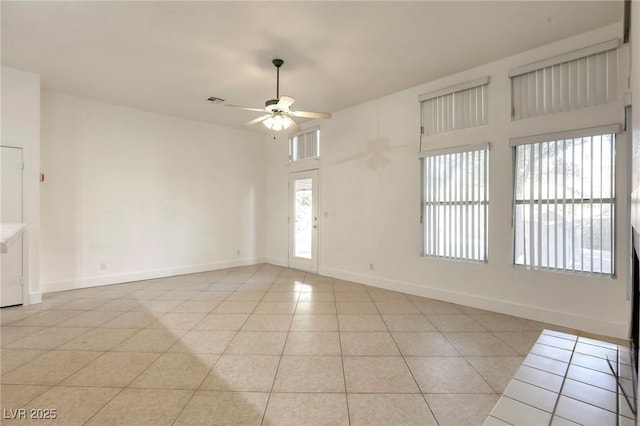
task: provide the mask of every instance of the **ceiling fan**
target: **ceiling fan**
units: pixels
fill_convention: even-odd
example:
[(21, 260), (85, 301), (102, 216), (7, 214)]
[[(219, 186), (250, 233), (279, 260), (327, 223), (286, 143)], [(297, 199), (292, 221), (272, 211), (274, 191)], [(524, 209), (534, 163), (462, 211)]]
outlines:
[(294, 98), (287, 96), (280, 97), (279, 92), (279, 70), (285, 61), (276, 58), (271, 61), (276, 68), (277, 73), (276, 92), (276, 99), (266, 100), (264, 108), (256, 108), (233, 105), (226, 105), (226, 106), (245, 110), (261, 112), (267, 113), (253, 120), (249, 121), (246, 125), (252, 125), (261, 122), (268, 128), (275, 131), (280, 131), (290, 127), (295, 130), (300, 130), (299, 126), (293, 119), (293, 117), (324, 119), (331, 118), (331, 114), (323, 112), (293, 111), (289, 107), (295, 102)]

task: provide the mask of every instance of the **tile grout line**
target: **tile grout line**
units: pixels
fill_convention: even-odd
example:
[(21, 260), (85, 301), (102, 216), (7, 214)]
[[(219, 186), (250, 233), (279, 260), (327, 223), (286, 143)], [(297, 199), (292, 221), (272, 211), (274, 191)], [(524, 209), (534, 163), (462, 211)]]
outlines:
[[(135, 381), (139, 377), (147, 371), (152, 365), (156, 363), (158, 359), (162, 357), (162, 355), (168, 353), (171, 348), (180, 342), (180, 341), (189, 331), (193, 330), (195, 326), (203, 320), (201, 320), (193, 326), (180, 337), (175, 343), (171, 345), (163, 352), (158, 355), (154, 361), (153, 361), (130, 381), (128, 384), (123, 387), (121, 391), (108, 402), (108, 403), (112, 401), (119, 394), (126, 389), (134, 389), (128, 386)], [(192, 389), (192, 393), (189, 399), (178, 413), (171, 423), (173, 425), (193, 398), (193, 397), (198, 390), (199, 387), (202, 383), (202, 381), (198, 388)], [(90, 417), (92, 418), (103, 408), (108, 404), (106, 404), (98, 410)], [(215, 365), (220, 358), (219, 356), (215, 363), (214, 362), (211, 368), (212, 370)], [(203, 381), (205, 380), (209, 373), (204, 377)], [(215, 309), (214, 307), (209, 313)], [(227, 298), (223, 299), (224, 300)], [(131, 312), (133, 311), (128, 311)]]
[[(385, 326), (395, 345), (406, 367), (414, 381), (414, 382), (432, 417), (439, 426), (440, 423), (437, 418), (435, 413), (429, 403), (416, 378), (407, 361), (405, 356), (400, 349), (395, 338), (388, 325), (375, 302), (372, 297), (373, 303), (376, 309), (379, 313)], [(410, 298), (409, 302), (424, 316), (420, 310), (413, 302)], [(453, 348), (457, 351), (455, 347)]]
[[(487, 380), (476, 368), (467, 358), (467, 356), (462, 353), (446, 335), (445, 333), (483, 333), (487, 332), (497, 338), (489, 329), (465, 312), (461, 311), (461, 314), (468, 318), (480, 327), (481, 330), (475, 331), (442, 331), (436, 327), (436, 329), (443, 337), (458, 353), (465, 361), (469, 366), (483, 381), (493, 392), (486, 395), (497, 395), (500, 399), (501, 394), (496, 391)], [(493, 356), (480, 355), (476, 356), (486, 358)], [(501, 357), (504, 355), (494, 355), (494, 357)], [(502, 341), (501, 339), (498, 340)]]
[[(196, 394), (200, 389), (202, 385), (220, 359), (224, 353), (221, 353), (204, 376), (197, 387), (192, 389), (191, 388), (192, 392), (189, 398), (185, 404), (182, 408), (176, 415), (170, 425), (174, 425), (177, 420), (178, 420), (186, 408), (191, 402)], [(164, 353), (168, 353), (171, 348), (179, 343), (186, 334), (190, 331), (194, 329), (204, 318), (202, 320), (195, 324), (179, 339), (172, 345), (166, 349)], [(211, 313), (219, 304), (218, 304), (214, 307), (213, 307), (209, 313), (205, 315), (205, 317)], [(149, 367), (157, 361), (157, 359), (151, 364), (143, 371), (147, 371)], [(220, 303), (228, 298), (227, 295)], [(136, 378), (140, 376), (139, 374)], [(231, 341), (228, 343), (231, 344)], [(225, 276), (227, 275), (229, 274), (225, 274)]]
[[(177, 422), (180, 417), (189, 404), (193, 401), (193, 398), (200, 389), (207, 378), (211, 373), (220, 359), (224, 353), (224, 350), (218, 357), (209, 370), (200, 381), (200, 383), (196, 388), (192, 389), (191, 396), (190, 394), (189, 398), (182, 408), (176, 415), (172, 422), (170, 423), (173, 425)], [(171, 348), (176, 345), (180, 342), (184, 336), (184, 335), (181, 338), (176, 341), (173, 345), (169, 346), (164, 353), (168, 353)], [(238, 333), (240, 329), (239, 328), (235, 335), (231, 339), (225, 350), (227, 349), (235, 337)], [(200, 324), (204, 318), (203, 319), (199, 321), (190, 328), (189, 331), (193, 330), (194, 329), (196, 325)], [(218, 304), (210, 310), (208, 315), (220, 304)], [(220, 302), (221, 303), (226, 300), (230, 295), (226, 297)], [(245, 322), (239, 327), (242, 328), (247, 320), (245, 320)], [(235, 293), (237, 290), (236, 288), (231, 294)], [(151, 365), (144, 370), (147, 371)], [(228, 273), (224, 275), (225, 276), (229, 275), (228, 274)], [(255, 273), (251, 275), (251, 276), (255, 275)], [(185, 334), (185, 335), (189, 332), (185, 333)], [(154, 362), (152, 364), (156, 362), (154, 360)], [(249, 318), (248, 316), (247, 319)], [(140, 376), (139, 374), (138, 377)], [(129, 382), (132, 383), (134, 382)]]
[[(54, 312), (58, 311), (65, 310), (64, 307), (68, 305), (73, 304), (72, 306), (81, 306), (84, 302), (87, 306), (91, 303), (87, 300), (100, 296), (95, 292), (95, 288), (90, 290), (94, 290), (94, 293), (86, 294), (82, 293), (78, 293), (72, 297), (67, 297), (63, 303), (56, 299), (56, 306), (49, 306), (48, 309), (36, 310), (30, 310), (31, 313), (26, 317), (24, 317), (17, 321), (8, 323), (3, 325), (12, 326), (15, 322), (19, 322), (25, 319), (29, 319), (37, 315), (42, 314), (46, 312)], [(211, 308), (208, 313), (204, 313), (205, 317), (213, 312), (217, 306), (225, 300), (230, 296), (234, 294), (239, 295), (239, 291), (252, 291), (265, 290), (266, 280), (262, 280), (263, 282), (248, 283), (251, 281), (251, 277), (256, 276), (260, 276), (261, 269), (257, 269), (252, 272), (248, 279), (246, 273), (238, 274), (243, 276), (238, 276), (239, 279), (238, 282), (242, 281), (244, 283), (238, 285), (241, 287), (235, 287), (232, 291), (228, 292), (224, 299), (217, 301), (216, 305)], [(107, 405), (115, 398), (125, 389), (142, 374), (147, 371), (150, 367), (156, 363), (158, 358), (169, 352), (169, 349), (175, 346), (180, 340), (183, 336), (175, 342), (162, 352), (151, 352), (149, 353), (159, 354), (157, 358), (153, 360), (150, 364), (133, 378), (124, 388), (121, 388), (119, 392), (110, 399), (102, 404), (97, 410), (90, 418), (92, 418), (99, 412)], [(378, 306), (379, 301), (385, 303), (388, 301), (382, 297), (386, 295), (380, 295), (378, 302), (371, 299), (373, 303), (377, 310), (378, 315), (382, 318), (385, 325), (386, 330), (390, 335), (396, 346), (399, 350), (398, 343), (391, 332), (389, 323), (384, 319), (384, 315), (381, 314), (381, 310), (386, 310), (386, 305), (382, 305)], [(202, 294), (206, 294), (204, 292), (211, 289), (211, 286), (204, 287), (203, 285), (197, 286), (198, 283), (202, 282), (202, 280), (191, 279), (188, 284), (192, 285), (188, 288), (184, 288), (185, 291), (190, 291), (197, 287), (198, 287), (198, 292)], [(248, 319), (255, 313), (256, 309), (260, 302), (264, 301), (265, 295), (269, 293), (267, 290), (266, 293), (261, 296), (259, 301), (249, 314), (245, 320), (242, 324), (239, 329), (235, 330), (236, 331), (234, 335), (235, 337), (241, 329), (242, 331), (242, 327), (246, 325)], [(347, 407), (348, 415), (350, 415), (348, 404), (348, 394), (346, 391), (346, 372), (344, 369), (344, 357), (342, 353), (342, 345), (341, 340), (339, 340), (340, 350), (340, 354), (342, 362), (343, 374), (343, 380), (345, 384), (345, 394), (347, 398)], [(68, 343), (66, 342), (52, 349), (43, 349), (44, 353), (38, 355), (33, 359), (24, 364), (27, 364), (38, 359), (49, 352), (62, 352), (66, 349), (57, 349)], [(178, 294), (177, 291), (180, 287), (170, 288), (170, 283), (158, 280), (155, 280), (162, 286), (161, 290), (165, 290), (161, 294), (166, 296), (167, 292), (174, 291)], [(290, 334), (292, 330), (292, 319), (289, 323), (288, 329), (286, 337), (283, 348), (283, 352), (281, 352), (280, 357), (280, 362), (284, 354), (284, 350), (288, 342), (289, 337), (293, 337)], [(181, 411), (177, 415), (175, 423), (177, 420), (188, 405), (192, 399), (195, 393), (201, 388), (203, 381), (201, 381), (197, 389), (192, 393), (191, 397), (187, 403), (183, 406)], [(517, 351), (514, 346), (510, 345), (508, 341), (504, 340), (493, 331), (488, 331), (493, 335), (512, 349)], [(52, 386), (43, 386), (44, 390), (40, 395), (44, 394), (64, 382), (68, 378), (64, 378), (58, 385)], [(336, 320), (338, 316), (337, 308), (338, 302), (337, 297), (336, 288), (334, 285), (333, 289), (334, 303), (336, 310)], [(66, 322), (66, 321), (83, 315), (83, 313), (92, 311), (90, 309), (86, 309), (83, 311), (78, 309), (78, 315), (69, 318), (62, 321), (62, 323)], [(142, 304), (146, 301), (147, 302), (151, 301), (172, 300), (170, 299), (158, 299), (163, 296), (158, 296), (159, 293), (154, 296), (154, 299), (145, 299)], [(137, 312), (136, 307), (132, 307), (127, 311), (113, 311), (118, 313), (118, 315), (122, 315), (128, 312)], [(219, 359), (222, 355), (221, 353), (215, 363), (213, 363), (211, 369), (209, 369), (209, 372), (204, 375), (205, 379), (208, 377), (211, 371), (218, 363)], [(297, 307), (298, 302), (302, 301), (303, 297), (301, 292), (297, 292), (297, 298), (295, 302), (295, 306)], [(154, 320), (156, 321), (172, 312), (172, 310), (161, 312), (159, 317)], [(135, 287), (141, 291), (148, 290), (152, 290), (152, 287), (149, 283), (146, 288), (141, 286)], [(87, 366), (83, 366), (78, 370), (71, 373), (68, 377), (71, 377), (79, 371), (81, 371)], [(105, 352), (103, 351), (97, 351), (102, 353), (97, 359), (98, 359), (105, 354), (113, 352), (115, 351), (109, 350)], [(227, 283), (221, 283), (229, 288), (233, 287), (232, 280)], [(404, 363), (408, 368), (407, 359), (401, 351), (400, 354), (403, 358)], [(420, 302), (420, 300), (416, 298), (415, 300), (410, 298), (409, 300), (415, 305), (415, 304)], [(223, 277), (218, 276), (213, 280), (218, 282), (223, 281)], [(272, 382), (272, 390), (269, 395), (270, 397), (273, 392), (273, 388), (275, 383), (275, 377), (277, 377), (277, 370), (276, 372), (276, 376), (274, 376), (274, 382)], [(50, 326), (43, 328), (43, 330), (47, 329), (51, 327), (58, 327), (59, 322)], [(96, 326), (87, 327), (87, 328), (96, 329), (102, 328), (100, 324)], [(368, 286), (364, 286), (368, 289), (368, 294), (370, 298), (370, 296), (372, 287)], [(24, 405), (28, 405), (32, 401), (40, 397), (41, 396), (36, 396)], [(283, 275), (283, 271), (287, 271), (286, 267), (285, 269), (281, 269), (277, 276)], [(224, 276), (232, 278), (232, 274), (227, 271)], [(184, 331), (186, 333), (195, 328), (195, 324), (188, 329)], [(139, 331), (144, 329), (148, 329), (148, 325), (147, 327), (137, 328), (132, 329)], [(409, 371), (412, 375), (415, 383), (417, 381), (414, 375), (410, 368)], [(15, 370), (17, 368), (21, 368), (21, 365), (6, 372), (8, 373)], [(338, 322), (338, 337), (341, 333), (340, 326)], [(275, 282), (272, 280), (269, 288), (272, 288), (274, 286)], [(115, 291), (109, 293), (109, 297), (110, 296), (115, 294), (116, 289), (112, 289)], [(463, 358), (469, 363), (467, 357), (463, 355), (459, 355)], [(182, 302), (178, 306), (186, 302), (184, 299), (178, 299)], [(425, 402), (431, 411), (431, 408), (425, 398)], [(96, 352), (95, 350), (87, 349), (85, 351)], [(266, 408), (263, 414), (263, 419), (265, 418), (266, 412)], [(425, 314), (421, 311), (421, 317), (424, 318)], [(437, 327), (434, 331), (438, 330), (437, 331), (444, 336)], [(479, 374), (477, 369), (471, 365), (472, 368)], [(445, 336), (445, 340), (451, 344), (449, 340)], [(81, 335), (70, 340), (74, 340), (75, 338), (79, 338), (83, 335)], [(280, 367), (280, 363), (278, 363), (277, 369), (281, 368)], [(304, 394), (309, 392), (296, 392), (299, 393)], [(371, 394), (377, 394), (377, 392), (371, 392)], [(567, 378), (566, 373), (564, 379), (565, 381)], [(293, 317), (295, 318), (295, 307)], [(456, 347), (456, 353), (460, 353), (459, 352)], [(178, 389), (176, 388), (165, 388), (168, 389)], [(30, 335), (27, 335), (22, 338), (28, 337)], [(95, 361), (96, 360), (92, 360), (89, 364)], [(267, 401), (267, 406), (268, 408), (269, 401)], [(112, 302), (107, 302), (104, 304), (108, 304)], [(14, 341), (18, 341), (22, 339), (17, 339)], [(73, 349), (68, 349), (69, 351), (73, 351)], [(125, 353), (129, 351), (123, 352), (119, 351), (121, 353)], [(426, 397), (423, 393), (423, 399)], [(203, 320), (201, 320), (196, 323), (196, 326), (199, 322)], [(130, 300), (136, 300), (140, 301), (141, 300), (135, 299)], [(467, 316), (466, 312), (462, 312)], [(227, 345), (225, 349), (226, 350), (229, 345)], [(362, 392), (367, 394), (370, 392)], [(157, 305), (158, 309), (161, 306)], [(194, 390), (192, 389), (184, 389), (187, 390)], [(194, 300), (193, 299), (185, 299), (188, 300)], [(320, 301), (325, 300), (321, 298)], [(77, 387), (71, 385), (70, 387)], [(377, 290), (376, 287), (373, 291)], [(81, 291), (85, 289), (79, 289)], [(264, 331), (270, 331), (269, 329)], [(109, 387), (108, 385), (103, 387)], [(315, 392), (311, 392), (312, 395)], [(241, 289), (244, 285), (245, 287)], [(114, 298), (113, 300), (118, 300)], [(309, 279), (314, 278), (310, 277)], [(84, 386), (77, 386), (82, 387)]]
[[(265, 421), (267, 412), (271, 399), (277, 378), (280, 367), (291, 329), (296, 309), (302, 293), (302, 291), (299, 291), (297, 296), (292, 316), (283, 346), (280, 355), (278, 359), (278, 364), (276, 368), (270, 390), (265, 405), (260, 424), (263, 425)], [(283, 272), (281, 271), (271, 284), (270, 288), (274, 285), (277, 278)]]
[[(192, 389), (192, 393), (187, 401), (180, 411), (176, 415), (170, 425), (174, 425), (186, 408), (191, 402), (193, 398), (198, 391), (217, 363), (221, 359), (222, 354), (220, 354), (209, 370), (204, 376), (197, 388)], [(163, 353), (168, 353), (171, 348), (179, 343), (186, 334), (190, 331), (194, 329), (196, 325), (200, 323), (204, 318), (199, 321), (195, 324), (179, 339)], [(219, 304), (218, 304), (210, 310), (208, 314), (205, 314), (205, 317), (211, 313)], [(143, 371), (147, 371), (149, 367), (157, 361), (157, 359), (152, 363)], [(226, 296), (223, 300), (226, 300)], [(140, 376), (139, 374), (136, 378)]]
[[(557, 393), (557, 397), (553, 407), (549, 421), (549, 426), (551, 426), (553, 420), (556, 416), (556, 412), (562, 393), (567, 377), (575, 351), (578, 340), (578, 336), (576, 336), (576, 340), (574, 341), (570, 357), (567, 363), (567, 369), (562, 379), (561, 385)], [(541, 334), (542, 336), (542, 331)]]
[[(566, 395), (562, 395), (562, 390), (567, 380), (571, 380), (589, 386), (595, 387), (602, 391), (616, 394), (616, 409), (619, 405), (619, 390), (614, 391), (573, 378), (568, 378), (568, 370), (572, 365), (601, 374), (610, 374), (590, 367), (585, 367), (580, 365), (572, 364), (573, 356), (576, 352), (577, 345), (579, 342), (579, 336), (574, 336), (576, 337), (571, 355), (567, 362), (543, 355), (533, 354), (533, 355), (568, 365), (564, 375), (557, 374), (543, 369), (539, 367), (522, 364), (529, 368), (554, 375), (562, 378), (561, 388), (556, 392), (551, 390), (515, 377), (512, 379), (549, 392), (557, 395), (557, 397), (552, 412), (544, 410), (537, 406), (524, 401), (514, 399), (513, 397), (505, 395), (506, 398), (510, 399), (548, 413), (551, 414), (550, 423), (556, 417), (555, 413), (559, 402), (559, 398), (563, 396), (568, 399), (590, 406), (596, 409), (606, 411), (617, 415), (617, 422), (619, 422), (619, 416), (626, 417), (618, 412), (595, 404)], [(544, 343), (535, 343), (552, 348), (571, 351), (568, 349), (561, 348)], [(588, 356), (594, 356), (578, 352), (576, 353)], [(609, 348), (606, 349), (614, 350)]]
[(347, 415), (348, 424), (351, 425), (351, 415), (349, 405), (349, 395), (347, 387), (346, 378), (346, 372), (344, 362), (344, 357), (342, 349), (342, 342), (340, 325), (338, 309), (338, 303), (336, 299), (335, 282), (332, 278), (332, 283), (334, 283), (333, 291), (334, 297), (334, 304), (336, 311), (336, 321), (337, 327), (338, 341), (340, 353), (341, 365), (343, 373), (343, 381), (345, 393), (345, 399), (346, 403)]

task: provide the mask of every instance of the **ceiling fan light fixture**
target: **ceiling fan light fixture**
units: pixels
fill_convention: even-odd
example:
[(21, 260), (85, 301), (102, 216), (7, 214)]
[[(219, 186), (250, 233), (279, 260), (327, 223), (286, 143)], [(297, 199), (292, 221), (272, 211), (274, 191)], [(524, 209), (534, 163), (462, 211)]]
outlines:
[(274, 121), (273, 117), (269, 117), (262, 121), (263, 125), (269, 129), (273, 129), (272, 128), (274, 124)]
[(285, 115), (284, 117), (283, 115), (283, 128), (286, 129), (291, 125), (293, 121), (289, 116)]
[[(296, 131), (300, 130), (300, 126), (295, 121), (292, 117), (297, 117), (317, 119), (324, 119), (331, 118), (331, 114), (322, 112), (296, 111), (290, 109), (291, 105), (295, 102), (295, 99), (289, 96), (284, 96), (280, 97), (279, 84), (279, 70), (285, 61), (276, 58), (272, 62), (276, 69), (276, 99), (266, 100), (264, 108), (257, 108), (226, 104), (226, 106), (251, 111), (262, 112), (264, 115), (246, 123), (249, 126), (261, 122), (270, 130), (278, 132), (290, 128)], [(209, 100), (215, 103), (218, 98), (211, 97)]]
[(285, 115), (283, 115), (278, 111), (271, 116), (266, 119), (262, 122), (268, 129), (275, 131), (280, 131), (288, 128), (293, 122), (291, 118)]

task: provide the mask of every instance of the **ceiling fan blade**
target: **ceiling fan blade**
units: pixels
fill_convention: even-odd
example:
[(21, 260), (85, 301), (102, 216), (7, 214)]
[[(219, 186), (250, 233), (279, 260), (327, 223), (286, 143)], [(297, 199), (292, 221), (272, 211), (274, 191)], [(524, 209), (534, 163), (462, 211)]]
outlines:
[(290, 114), (297, 117), (309, 118), (326, 119), (331, 118), (331, 113), (319, 112), (295, 111), (290, 111)]
[(272, 115), (270, 114), (266, 114), (264, 115), (259, 117), (246, 123), (245, 125), (248, 126), (258, 123), (266, 119)]
[(279, 98), (277, 105), (278, 108), (286, 110), (295, 102), (295, 99), (291, 97), (287, 96), (283, 96)]
[(296, 132), (300, 131), (301, 129), (299, 125), (293, 120), (290, 121), (292, 121), (291, 124), (288, 129), (293, 131)]
[(229, 107), (241, 109), (251, 111), (263, 112), (266, 110), (263, 108), (257, 108), (249, 107), (234, 105), (226, 105), (224, 106)]

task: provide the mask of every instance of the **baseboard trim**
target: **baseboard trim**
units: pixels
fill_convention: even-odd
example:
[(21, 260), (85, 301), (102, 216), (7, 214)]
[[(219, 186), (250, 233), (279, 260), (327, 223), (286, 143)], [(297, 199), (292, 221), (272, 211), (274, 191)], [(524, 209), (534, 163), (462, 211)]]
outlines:
[(30, 292), (29, 295), (29, 300), (27, 304), (34, 304), (41, 303), (42, 301), (42, 292)]
[(47, 282), (41, 284), (41, 292), (45, 293), (93, 287), (137, 281), (175, 276), (243, 266), (248, 266), (265, 263), (265, 259), (261, 257), (249, 258), (229, 260), (205, 264), (173, 267), (151, 270), (130, 272), (100, 276), (86, 277), (76, 279)]
[(276, 266), (287, 267), (288, 267), (288, 259), (285, 258), (268, 257), (264, 258), (264, 263), (268, 263)]
[(386, 279), (371, 275), (360, 274), (333, 268), (320, 268), (319, 273), (331, 277), (351, 281), (376, 287), (463, 305), (494, 312), (517, 316), (531, 320), (554, 324), (595, 334), (604, 335), (624, 339), (628, 339), (628, 324), (624, 323), (586, 317), (570, 313), (550, 310), (543, 308), (465, 293), (430, 287), (413, 283)]
[[(463, 305), (558, 325), (597, 334), (624, 339), (628, 338), (628, 323), (596, 319), (565, 312), (555, 311), (533, 306), (470, 294), (436, 288), (409, 282), (394, 280), (332, 268), (320, 267), (319, 274), (334, 278), (347, 280), (376, 287)], [(30, 293), (30, 304), (41, 302), (44, 293), (101, 286), (201, 272), (266, 263), (287, 268), (288, 260), (283, 258), (269, 257), (256, 257), (223, 261), (206, 264), (184, 266), (91, 277), (51, 282), (41, 284), (41, 292)]]

